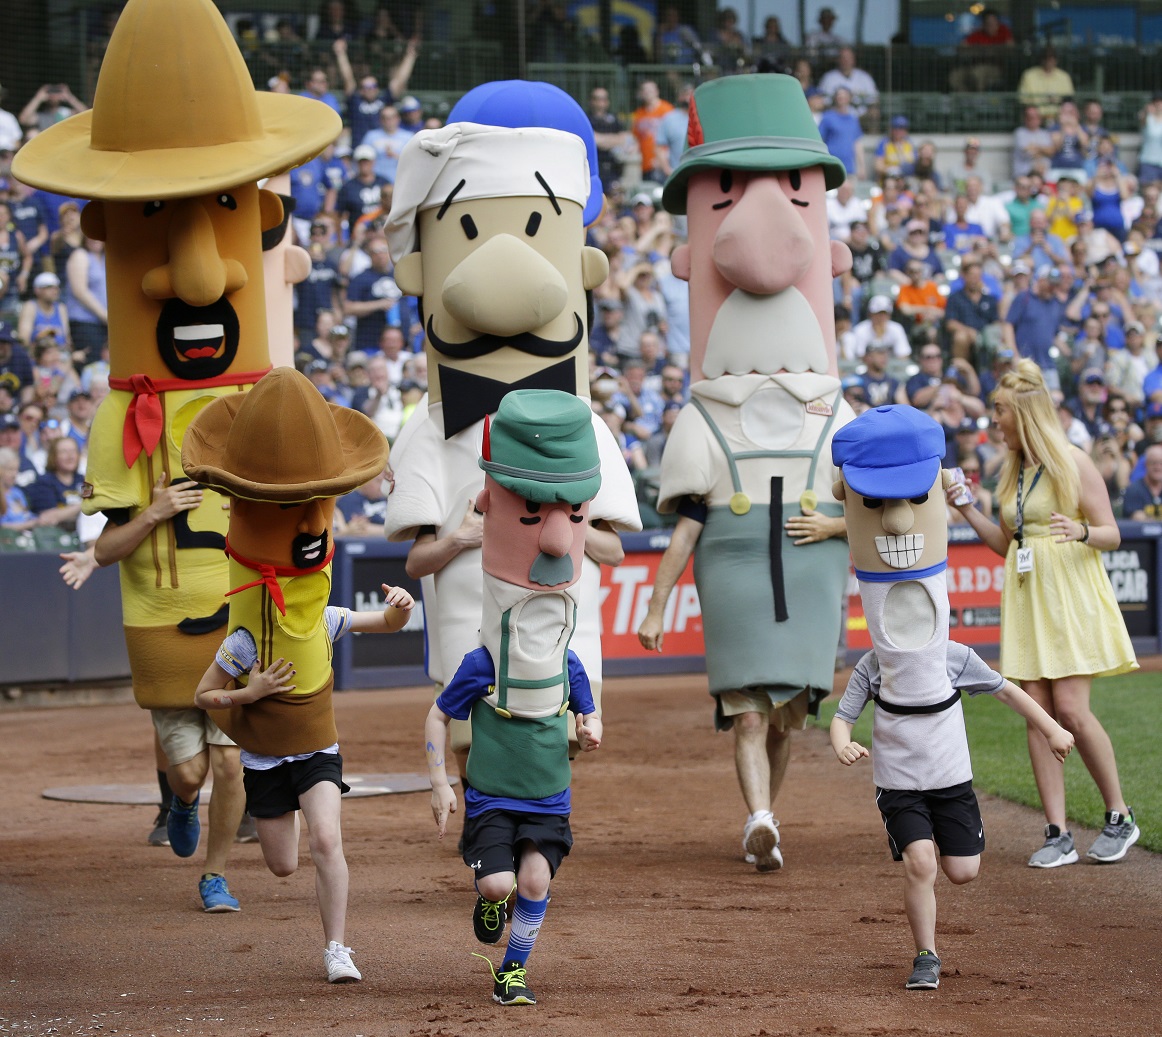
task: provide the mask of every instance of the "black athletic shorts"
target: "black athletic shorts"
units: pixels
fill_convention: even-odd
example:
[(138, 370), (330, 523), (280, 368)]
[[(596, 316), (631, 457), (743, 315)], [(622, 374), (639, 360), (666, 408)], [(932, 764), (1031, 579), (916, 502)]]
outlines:
[(877, 788), (876, 797), (888, 837), (889, 846), (894, 860), (901, 861), (904, 848), (914, 841), (933, 838), (941, 855), (971, 857), (983, 852), (985, 845), (982, 819), (971, 780), (948, 788), (929, 790), (892, 790)]
[(518, 870), (519, 856), (518, 844), (527, 840), (545, 857), (554, 877), (562, 860), (570, 851), (573, 841), (568, 814), (519, 813), (502, 810), (490, 810), (476, 817), (467, 818), (465, 822), (463, 860), (474, 870), (477, 879), (488, 875)]
[(268, 770), (252, 770), (244, 767), (244, 784), (248, 811), (254, 818), (275, 818), (300, 809), (299, 797), (320, 782), (330, 781), (339, 786), (342, 794), (351, 790), (342, 780), (342, 758), (340, 753), (316, 753), (303, 760), (288, 761)]

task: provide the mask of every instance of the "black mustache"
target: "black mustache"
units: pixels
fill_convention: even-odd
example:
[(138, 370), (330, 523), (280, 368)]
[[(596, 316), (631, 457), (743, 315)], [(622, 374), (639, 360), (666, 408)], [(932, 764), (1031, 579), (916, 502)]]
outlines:
[(575, 313), (576, 331), (568, 341), (554, 341), (526, 332), (507, 337), (486, 334), (462, 343), (450, 343), (443, 340), (434, 332), (432, 316), (428, 318), (426, 332), (428, 339), (437, 351), (451, 358), (464, 360), (482, 357), (507, 346), (533, 356), (548, 358), (564, 357), (577, 348), (584, 335), (584, 325), (580, 316)]

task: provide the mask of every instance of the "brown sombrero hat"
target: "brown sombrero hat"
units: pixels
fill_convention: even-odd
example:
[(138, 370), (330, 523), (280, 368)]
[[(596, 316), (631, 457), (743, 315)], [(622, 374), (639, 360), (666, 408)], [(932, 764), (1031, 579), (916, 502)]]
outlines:
[(310, 380), (292, 368), (274, 368), (250, 390), (221, 397), (205, 407), (189, 425), (182, 443), (182, 467), (191, 479), (229, 495), (247, 500), (292, 503), (338, 496), (357, 488), (385, 469), (389, 455), (388, 441), (372, 420), (358, 411), (326, 402)]
[(292, 168), (320, 152), (341, 130), (341, 118), (326, 105), (310, 98), (256, 91), (236, 42), (211, 0), (129, 0), (118, 20), (103, 61), (92, 109), (61, 121), (35, 137), (18, 152), (13, 163), (13, 174), (28, 184), (66, 195), (105, 200), (158, 200), (199, 195), (250, 182)]

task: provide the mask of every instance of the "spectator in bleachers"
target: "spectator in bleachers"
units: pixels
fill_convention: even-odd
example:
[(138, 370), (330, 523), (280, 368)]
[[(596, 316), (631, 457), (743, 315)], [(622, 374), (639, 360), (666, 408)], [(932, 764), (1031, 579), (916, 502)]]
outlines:
[(763, 35), (755, 39), (753, 49), (759, 66), (758, 71), (766, 70), (779, 72), (784, 71), (789, 67), (793, 45), (782, 33), (780, 19), (776, 16), (768, 16), (764, 21)]
[(1103, 139), (1107, 139), (1113, 144), (1115, 158), (1116, 154), (1117, 143), (1104, 124), (1104, 110), (1101, 102), (1095, 98), (1085, 102), (1081, 123), (1082, 128), (1089, 138), (1087, 153), (1087, 157), (1091, 158), (1096, 157), (1099, 142)]
[(656, 135), (657, 157), (657, 166), (667, 177), (677, 164), (686, 145), (689, 119), (689, 109), (694, 91), (694, 84), (685, 81), (679, 86), (674, 108), (661, 118)]
[(640, 357), (638, 344), (643, 331), (652, 330), (665, 335), (667, 315), (665, 301), (658, 289), (656, 276), (652, 267), (648, 262), (639, 262), (623, 273), (619, 281), (624, 313), (619, 343), (619, 355), (623, 361)]
[(381, 89), (377, 77), (369, 71), (357, 81), (349, 59), (347, 39), (338, 37), (332, 47), (347, 98), (347, 118), (353, 145), (361, 144), (368, 132), (378, 129), (380, 112), (405, 94), (418, 54), (418, 39), (409, 40), (403, 58), (389, 76), (387, 89)]
[(1146, 353), (1144, 327), (1137, 320), (1130, 320), (1124, 326), (1125, 349), (1110, 352), (1106, 364), (1106, 379), (1111, 392), (1115, 392), (1130, 406), (1136, 408), (1141, 406), (1144, 400), (1143, 383), (1150, 369), (1150, 359)]
[(1053, 121), (1057, 116), (1062, 100), (1075, 94), (1072, 78), (1068, 72), (1058, 67), (1056, 51), (1052, 46), (1047, 46), (1041, 53), (1038, 64), (1027, 69), (1023, 72), (1018, 85), (1018, 93), (1021, 104), (1036, 104), (1046, 120)]
[(15, 396), (21, 400), (30, 398), (34, 383), (34, 365), (30, 355), (17, 340), (17, 334), (14, 328), (7, 322), (0, 320), (0, 378), (4, 378)]
[[(80, 226), (80, 213), (78, 203), (74, 200), (69, 200), (60, 204), (57, 213), (57, 229), (49, 232), (48, 255), (53, 270), (63, 282), (63, 287), (67, 288), (67, 262), (74, 250), (83, 247), (85, 238)], [(40, 196), (41, 192), (36, 192), (36, 197)]]
[[(972, 491), (975, 500), (974, 507), (986, 517), (991, 518), (993, 513), (993, 493), (983, 485), (982, 476), (983, 468), (981, 459), (977, 449), (973, 447), (958, 450), (957, 465), (962, 470), (966, 484)], [(967, 521), (957, 508), (950, 509), (950, 523), (957, 524)], [(969, 419), (973, 430), (976, 431), (976, 423)]]
[(1032, 288), (1017, 295), (1010, 306), (1002, 327), (1004, 344), (1022, 357), (1033, 359), (1040, 368), (1050, 389), (1060, 389), (1060, 380), (1053, 354), (1059, 330), (1064, 319), (1065, 305), (1057, 291), (1061, 278), (1058, 268), (1047, 264), (1037, 268)]
[[(979, 92), (990, 91), (1000, 87), (1003, 77), (1002, 67), (993, 60), (988, 60), (983, 56), (988, 50), (973, 55), (971, 62), (954, 70), (950, 77), (950, 84), (953, 90), (961, 91), (972, 90)], [(1010, 28), (1000, 20), (998, 12), (992, 8), (984, 8), (978, 12), (978, 27), (961, 41), (965, 48), (978, 48), (1013, 47), (1014, 39)]]
[(1133, 194), (1129, 178), (1120, 174), (1112, 158), (1107, 155), (1098, 159), (1093, 177), (1087, 182), (1086, 189), (1091, 203), (1094, 227), (1106, 230), (1120, 242), (1125, 242), (1127, 230), (1121, 207), (1123, 202)]
[(870, 406), (868, 402), (867, 393), (864, 387), (862, 375), (851, 374), (844, 377), (841, 383), (844, 399), (852, 409), (854, 413), (858, 416), (868, 410)]
[(369, 384), (366, 391), (357, 393), (353, 396), (352, 405), (372, 419), (391, 443), (395, 440), (402, 426), (403, 418), (403, 405), (397, 382), (391, 379), (388, 360), (381, 352), (369, 357), (367, 365)]
[[(905, 359), (911, 356), (912, 349), (905, 330), (902, 325), (891, 319), (892, 303), (890, 298), (881, 295), (873, 297), (868, 304), (868, 317), (854, 325), (850, 342), (851, 354), (850, 359), (866, 359), (867, 352), (877, 349), (883, 349), (886, 355), (888, 351), (897, 359)], [(869, 399), (875, 407), (884, 401), (875, 401), (873, 393), (869, 392)]]
[(58, 526), (65, 530), (75, 530), (77, 517), (80, 511), (84, 478), (79, 471), (80, 451), (75, 440), (68, 437), (61, 437), (54, 440), (48, 447), (44, 473), (28, 488), (27, 495), (30, 510), (35, 513), (41, 526)]
[(977, 137), (971, 136), (966, 138), (963, 145), (961, 161), (949, 173), (950, 189), (964, 194), (969, 176), (976, 176), (980, 178), (986, 194), (991, 192), (991, 176), (984, 171), (980, 163), (981, 144)]
[(1139, 118), (1142, 125), (1142, 136), (1139, 158), (1138, 180), (1141, 186), (1162, 181), (1162, 92), (1155, 92), (1140, 113)]
[(310, 69), (307, 75), (304, 89), (299, 92), (299, 96), (316, 100), (329, 106), (342, 117), (342, 107), (338, 99), (329, 89), (329, 82), (326, 70), (321, 67), (315, 67)]
[(1088, 153), (1090, 137), (1082, 127), (1076, 103), (1070, 99), (1061, 101), (1056, 128), (1052, 131), (1053, 153), (1050, 157), (1050, 172), (1055, 173), (1070, 172), (1080, 180), (1084, 177), (1084, 164)]
[(1068, 401), (1072, 412), (1083, 424), (1090, 438), (1096, 440), (1103, 426), (1107, 425), (1105, 417), (1105, 405), (1109, 399), (1102, 367), (1096, 365), (1085, 369), (1078, 380), (1077, 395)]
[(682, 407), (682, 403), (674, 401), (667, 401), (664, 406), (660, 428), (645, 442), (644, 453), (647, 469), (655, 469), (660, 466), (665, 447), (674, 423)]
[(984, 228), (979, 224), (969, 220), (967, 214), (970, 203), (966, 195), (960, 193), (954, 198), (952, 218), (944, 227), (944, 246), (947, 250), (964, 255), (980, 246), (986, 239)]
[[(26, 496), (18, 481), (20, 470), (20, 459), (16, 451), (7, 446), (0, 446), (0, 525), (6, 530), (18, 532), (30, 529), (39, 525), (39, 518), (29, 509)], [(0, 418), (0, 424), (11, 415), (5, 415)]]
[[(23, 343), (31, 344), (39, 340), (45, 331), (50, 330), (54, 333), (56, 340), (67, 352), (72, 353), (71, 337), (66, 306), (60, 301), (61, 293), (60, 279), (55, 274), (47, 271), (36, 275), (33, 281), (33, 296), (22, 304), (18, 327), (18, 336)], [(84, 356), (76, 359), (88, 360)]]
[(925, 411), (934, 401), (937, 391), (943, 383), (943, 354), (939, 345), (935, 343), (926, 343), (919, 350), (919, 370), (905, 382), (905, 391), (908, 401), (912, 406)]
[(66, 265), (66, 288), (65, 299), (74, 351), (83, 351), (90, 361), (98, 359), (108, 340), (107, 324), (106, 267), (104, 242), (85, 236), (83, 247), (75, 249), (69, 256)]
[(902, 318), (912, 344), (936, 342), (945, 314), (946, 299), (929, 273), (925, 264), (918, 260), (912, 260), (904, 267), (908, 282), (900, 287), (896, 299), (896, 311)]
[(337, 499), (335, 503), (337, 517), (342, 526), (336, 530), (338, 535), (352, 537), (382, 537), (388, 502), (385, 488), (388, 470), (384, 470), (360, 486)]
[(402, 128), (400, 113), (396, 107), (388, 105), (379, 112), (379, 127), (368, 132), (360, 143), (373, 149), (375, 153), (374, 172), (386, 182), (394, 183), (400, 154), (413, 134)]
[(590, 91), (588, 117), (595, 136), (598, 158), (598, 171), (605, 193), (609, 194), (613, 183), (621, 179), (623, 168), (622, 155), (627, 143), (627, 133), (618, 116), (610, 111), (610, 99), (608, 89), (603, 86), (596, 86)]
[(400, 301), (402, 294), (391, 275), (392, 265), (386, 239), (378, 232), (367, 237), (366, 251), (370, 259), (369, 267), (349, 281), (343, 305), (344, 315), (357, 321), (354, 348), (370, 354), (380, 351), (379, 342), (383, 329), (390, 323), (400, 327), (402, 320)]
[(318, 23), (313, 39), (322, 41), (354, 38), (358, 27), (354, 16), (345, 0), (322, 0), (319, 6)]
[(886, 269), (887, 262), (884, 250), (879, 241), (870, 234), (866, 220), (856, 220), (851, 225), (848, 246), (851, 251), (853, 260), (851, 269), (840, 277), (836, 300), (844, 304), (852, 315), (858, 315), (862, 310), (862, 301), (869, 296), (872, 280)]
[(37, 90), (18, 116), (19, 123), (27, 130), (41, 131), (75, 114), (88, 110), (88, 107), (77, 98), (66, 83), (43, 84)]
[(1055, 150), (1052, 133), (1045, 125), (1040, 108), (1034, 104), (1029, 104), (1024, 107), (1023, 124), (1014, 131), (1012, 149), (1012, 174), (1014, 179), (1026, 176), (1035, 169), (1048, 168), (1049, 162)]
[(80, 388), (80, 381), (69, 353), (57, 344), (53, 333), (50, 328), (38, 339), (33, 348), (35, 361), (33, 382), (35, 397), (54, 417), (63, 415), (63, 405), (72, 392)]
[(710, 51), (716, 65), (723, 70), (724, 74), (730, 74), (747, 70), (751, 62), (749, 40), (738, 28), (738, 14), (732, 7), (723, 7), (717, 11), (715, 19), (715, 30), (710, 43)]
[(1131, 196), (1136, 194), (1138, 186), (1137, 178), (1130, 175), (1128, 169), (1118, 156), (1115, 141), (1110, 135), (1096, 137), (1096, 148), (1094, 154), (1086, 159), (1084, 169), (1087, 179), (1087, 183), (1096, 175), (1099, 167), (1105, 161), (1110, 162), (1118, 174), (1125, 179), (1130, 188), (1129, 192)]
[(881, 140), (876, 149), (875, 170), (878, 178), (882, 179), (887, 176), (909, 176), (913, 174), (916, 158), (916, 149), (909, 135), (909, 119), (903, 115), (896, 115), (891, 118), (888, 136)]
[(660, 428), (665, 401), (659, 391), (646, 385), (647, 366), (640, 358), (623, 361), (621, 376), (618, 381), (618, 390), (612, 398), (613, 404), (622, 408), (626, 414), (622, 427), (624, 433), (643, 444)]
[(1043, 267), (1052, 266), (1068, 260), (1069, 252), (1063, 240), (1050, 231), (1050, 218), (1047, 210), (1033, 209), (1029, 214), (1029, 234), (1017, 237), (1013, 240), (1011, 254), (1012, 260), (1024, 262), (1032, 270), (1039, 270)]
[(334, 199), (335, 211), (339, 214), (347, 228), (348, 235), (360, 217), (379, 208), (381, 187), (389, 182), (375, 171), (376, 153), (374, 147), (360, 143), (353, 151), (352, 156), (355, 166), (355, 174), (343, 183)]
[[(977, 373), (980, 386), (980, 391), (979, 395), (982, 401), (991, 405), (991, 399), (1002, 377), (1011, 370), (1015, 369), (1016, 361), (1016, 354), (1011, 348), (1003, 347), (996, 351), (992, 364), (988, 367), (978, 367)], [(1003, 442), (998, 436), (998, 443), (1003, 447)], [(986, 471), (986, 477), (996, 473)], [(998, 465), (1000, 459), (998, 454)], [(985, 458), (987, 468), (987, 458)]]
[(682, 22), (679, 7), (668, 3), (663, 9), (656, 30), (655, 58), (659, 63), (688, 66), (700, 62), (703, 49), (702, 43), (693, 27)]
[[(0, 107), (0, 152), (14, 153), (22, 142), (23, 131), (16, 115)], [(5, 92), (2, 86), (0, 86), (0, 101), (4, 98)]]
[(938, 257), (928, 240), (928, 226), (925, 220), (910, 219), (905, 226), (906, 236), (900, 245), (890, 254), (888, 262), (889, 273), (893, 281), (900, 285), (906, 284), (909, 280), (905, 272), (910, 261), (918, 261), (925, 265), (928, 276), (935, 276), (943, 270)]
[(836, 56), (840, 48), (848, 44), (849, 40), (833, 30), (838, 19), (836, 13), (829, 7), (822, 7), (819, 12), (817, 18), (818, 28), (805, 34), (804, 45), (815, 55), (829, 58)]
[(632, 121), (632, 133), (637, 141), (641, 159), (641, 173), (643, 179), (660, 182), (664, 181), (665, 177), (657, 163), (657, 133), (662, 118), (673, 109), (673, 105), (661, 98), (657, 84), (652, 80), (644, 80), (638, 90), (639, 107), (634, 111)]
[(839, 49), (837, 57), (837, 66), (824, 74), (819, 81), (819, 89), (827, 99), (829, 104), (833, 106), (837, 103), (836, 95), (839, 89), (844, 88), (848, 90), (852, 106), (856, 114), (861, 118), (870, 112), (878, 111), (879, 92), (873, 77), (866, 71), (857, 67), (854, 49), (849, 46), (844, 46)]
[(667, 362), (664, 346), (661, 338), (655, 331), (646, 331), (641, 336), (639, 340), (640, 361), (644, 370), (644, 384), (647, 389), (661, 393), (661, 373)]
[(655, 264), (655, 274), (665, 306), (666, 316), (665, 347), (669, 358), (683, 367), (687, 367), (690, 347), (689, 282), (674, 275), (668, 255)]
[(413, 135), (421, 129), (428, 128), (439, 128), (442, 124), (439, 120), (435, 120), (433, 125), (429, 125), (433, 120), (425, 120), (423, 105), (414, 95), (407, 95), (402, 98), (397, 106), (401, 119), (400, 126), (402, 130)]
[(985, 191), (982, 179), (975, 174), (969, 174), (965, 181), (965, 194), (969, 202), (966, 214), (969, 221), (979, 225), (983, 229), (985, 237), (992, 242), (1008, 242), (1012, 235), (1008, 212), (998, 197)]
[(887, 367), (889, 346), (884, 342), (873, 342), (868, 344), (864, 355), (865, 371), (859, 378), (870, 408), (891, 404), (906, 404), (907, 400), (904, 388), (898, 381), (888, 373)]
[(857, 222), (866, 222), (867, 211), (866, 202), (856, 197), (852, 178), (848, 177), (834, 193), (828, 192), (826, 201), (830, 236), (833, 240), (849, 241), (851, 225)]
[(945, 311), (945, 331), (952, 357), (970, 360), (983, 358), (986, 333), (995, 327), (1000, 318), (997, 297), (986, 288), (982, 276), (982, 265), (979, 259), (970, 256), (960, 266), (962, 286), (948, 295)]
[(21, 297), (26, 288), (32, 265), (32, 256), (27, 250), (25, 237), (12, 223), (10, 205), (0, 196), (0, 282), (0, 319), (15, 321), (21, 306)]
[(33, 258), (32, 272), (33, 276), (42, 269), (48, 254), (49, 220), (45, 198), (42, 192), (34, 190), (13, 177), (8, 176), (8, 203), (13, 224), (24, 237), (27, 251)]
[(589, 336), (590, 349), (600, 366), (616, 366), (623, 319), (623, 309), (619, 300), (605, 299), (596, 304), (596, 320)]
[(861, 180), (867, 179), (866, 174), (864, 150), (862, 146), (862, 129), (858, 113), (851, 105), (852, 94), (844, 85), (836, 89), (831, 107), (824, 112), (819, 123), (820, 134), (830, 153), (842, 161), (849, 176)]
[(945, 184), (945, 178), (937, 169), (937, 149), (935, 143), (931, 140), (925, 140), (918, 145), (916, 152), (916, 158), (913, 170), (913, 177), (920, 186), (926, 181), (930, 182), (938, 191), (943, 191)]
[(680, 406), (689, 401), (689, 389), (686, 370), (680, 366), (671, 362), (667, 362), (662, 369), (660, 377), (660, 391), (666, 406), (676, 404)]
[(1028, 237), (1030, 230), (1030, 216), (1033, 211), (1040, 207), (1039, 202), (1032, 195), (1032, 187), (1030, 178), (1026, 175), (1021, 175), (1016, 178), (1014, 185), (1014, 194), (1013, 198), (1004, 203), (1009, 219), (1010, 228), (1014, 239)]
[(62, 434), (72, 439), (76, 442), (81, 453), (79, 471), (83, 474), (85, 470), (85, 462), (91, 425), (96, 406), (90, 393), (79, 385), (68, 395), (66, 403), (66, 416), (62, 424)]
[(326, 247), (326, 239), (331, 230), (325, 221), (317, 220), (311, 226), (308, 249), (311, 265), (307, 277), (295, 286), (296, 307), (294, 325), (301, 341), (316, 328), (320, 313), (335, 311), (340, 306), (340, 275), (337, 263)]
[(1153, 442), (1143, 450), (1143, 476), (1130, 483), (1126, 489), (1123, 500), (1123, 517), (1136, 521), (1150, 521), (1162, 518), (1162, 443)]

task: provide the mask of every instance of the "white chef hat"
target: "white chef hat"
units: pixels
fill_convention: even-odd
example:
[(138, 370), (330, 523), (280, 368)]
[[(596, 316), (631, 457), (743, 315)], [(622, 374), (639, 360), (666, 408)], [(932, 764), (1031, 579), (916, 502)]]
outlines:
[(451, 197), (452, 202), (503, 197), (547, 197), (550, 189), (554, 198), (570, 200), (584, 207), (590, 191), (590, 175), (584, 142), (572, 133), (546, 128), (510, 128), (460, 122), (439, 129), (418, 131), (406, 145), (399, 159), (390, 214), (385, 229), (392, 258), (396, 262), (417, 248), (416, 219), (419, 211), (444, 205)]

